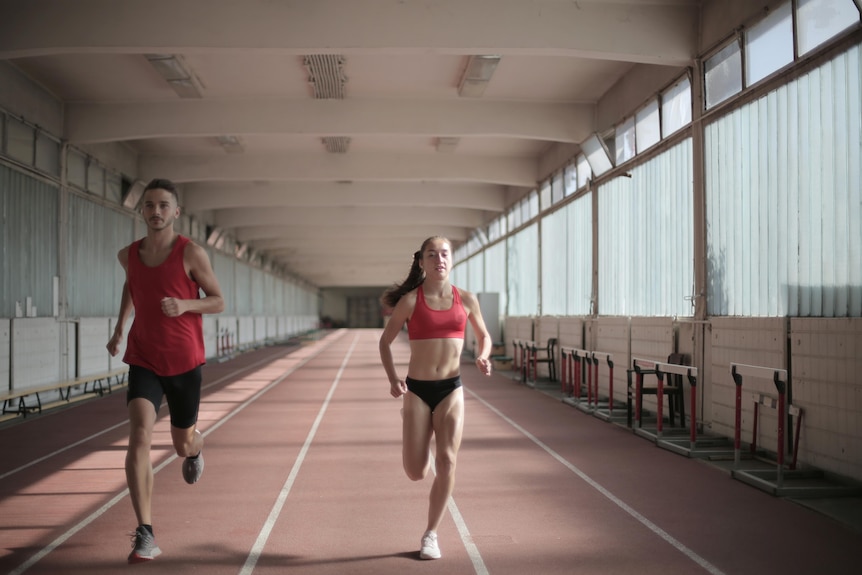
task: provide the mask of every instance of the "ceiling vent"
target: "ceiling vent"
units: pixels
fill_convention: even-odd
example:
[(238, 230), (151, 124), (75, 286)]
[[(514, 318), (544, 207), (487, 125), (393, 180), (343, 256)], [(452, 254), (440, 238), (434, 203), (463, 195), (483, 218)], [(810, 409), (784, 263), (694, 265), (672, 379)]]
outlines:
[(483, 94), (500, 60), (500, 56), (488, 55), (475, 55), (469, 57), (464, 73), (459, 84), (459, 96), (464, 97), (481, 97)]
[(347, 153), (351, 138), (347, 137), (324, 137), (322, 140), (326, 150), (331, 153)]
[(345, 59), (342, 55), (309, 55), (304, 57), (303, 63), (308, 72), (308, 82), (312, 87), (315, 99), (344, 99), (344, 86), (347, 80), (343, 70)]
[(436, 148), (437, 152), (442, 153), (450, 153), (454, 152), (460, 141), (460, 138), (456, 137), (437, 137)]
[(166, 54), (147, 54), (146, 57), (151, 66), (161, 75), (178, 95), (182, 98), (202, 98), (201, 86), (201, 82), (185, 63), (181, 56)]

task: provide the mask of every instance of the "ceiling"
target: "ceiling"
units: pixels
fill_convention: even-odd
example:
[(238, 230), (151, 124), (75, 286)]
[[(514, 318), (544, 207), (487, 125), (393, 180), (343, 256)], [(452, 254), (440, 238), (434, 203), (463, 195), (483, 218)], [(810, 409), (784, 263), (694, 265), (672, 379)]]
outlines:
[[(171, 0), (0, 0), (0, 55), (64, 103), (65, 140), (82, 147), (124, 145), (136, 156), (138, 180), (166, 177), (181, 185), (184, 209), (299, 278), (323, 289), (386, 286), (405, 277), (413, 254), (427, 236), (445, 235), (458, 247), (477, 226), (489, 223), (547, 176), (549, 157), (569, 158), (596, 128), (597, 103), (612, 86), (639, 64), (681, 67), (692, 62), (699, 0)], [(480, 95), (458, 95), (472, 55), (501, 57)], [(171, 83), (158, 71), (160, 63), (187, 75)]]

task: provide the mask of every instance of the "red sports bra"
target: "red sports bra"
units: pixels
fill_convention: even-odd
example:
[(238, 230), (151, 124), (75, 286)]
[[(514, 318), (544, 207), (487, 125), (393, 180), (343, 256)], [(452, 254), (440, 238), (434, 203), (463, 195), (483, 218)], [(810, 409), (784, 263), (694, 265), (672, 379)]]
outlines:
[(452, 285), (453, 297), (453, 304), (448, 310), (435, 310), (429, 307), (426, 303), (422, 286), (417, 289), (416, 305), (407, 326), (409, 340), (444, 338), (464, 338), (467, 317), (467, 313), (463, 306), (458, 290)]

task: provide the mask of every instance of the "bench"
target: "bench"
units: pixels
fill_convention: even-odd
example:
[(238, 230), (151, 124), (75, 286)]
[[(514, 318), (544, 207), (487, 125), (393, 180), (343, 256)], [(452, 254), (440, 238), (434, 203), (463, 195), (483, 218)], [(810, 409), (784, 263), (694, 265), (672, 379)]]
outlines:
[(3, 402), (2, 414), (16, 413), (25, 417), (31, 412), (41, 413), (43, 406), (40, 395), (50, 392), (58, 392), (61, 400), (67, 402), (71, 402), (72, 390), (83, 385), (83, 393), (93, 393), (102, 396), (105, 392), (112, 393), (112, 380), (117, 386), (123, 382), (128, 372), (128, 367), (123, 367), (109, 372), (85, 376), (41, 386), (10, 390), (0, 393), (0, 398)]

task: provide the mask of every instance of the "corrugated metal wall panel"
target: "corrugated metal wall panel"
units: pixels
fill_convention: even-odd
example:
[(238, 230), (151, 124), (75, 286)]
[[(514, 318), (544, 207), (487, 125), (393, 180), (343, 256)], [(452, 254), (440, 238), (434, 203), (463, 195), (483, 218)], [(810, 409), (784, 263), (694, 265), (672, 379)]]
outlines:
[(505, 317), (508, 303), (506, 288), (506, 243), (502, 241), (491, 246), (485, 250), (485, 272), (484, 281), (485, 291), (499, 294), (500, 313)]
[(219, 252), (211, 252), (213, 270), (219, 282), (222, 292), (225, 304), (225, 309), (223, 313), (231, 315), (236, 313), (236, 291), (234, 283), (235, 259)]
[(857, 317), (862, 315), (862, 158), (862, 65), (859, 45), (820, 67), (706, 126), (705, 142), (709, 309), (712, 315)]
[(565, 315), (567, 311), (567, 297), (568, 291), (567, 280), (569, 264), (567, 234), (568, 224), (567, 219), (568, 211), (563, 208), (542, 218), (541, 223), (541, 314), (546, 315)]
[(480, 293), (486, 291), (484, 285), (484, 277), (485, 257), (484, 252), (480, 252), (469, 259), (467, 263), (467, 284), (464, 288), (474, 293)]
[(588, 193), (571, 202), (566, 207), (567, 221), (566, 278), (567, 288), (566, 315), (588, 315), (591, 311), (592, 298), (593, 258), (593, 237), (592, 194)]
[(539, 293), (538, 288), (539, 277), (538, 273), (539, 249), (538, 224), (533, 224), (507, 239), (507, 247), (508, 269), (507, 286), (509, 297), (509, 314), (523, 316), (533, 316), (538, 314)]
[(599, 249), (599, 311), (602, 315), (691, 316), (693, 312), (690, 300), (693, 290), (693, 247), (694, 243), (692, 150), (690, 138), (649, 161), (631, 170), (631, 177), (618, 177), (602, 185), (598, 191), (599, 211), (598, 235)]
[(0, 164), (0, 268), (3, 272), (0, 276), (0, 317), (16, 317), (16, 302), (20, 302), (22, 312), (26, 314), (25, 303), (29, 296), (38, 316), (53, 316), (53, 279), (58, 273), (58, 240), (56, 224), (58, 205), (58, 188)]
[(70, 195), (69, 204), (67, 285), (68, 317), (109, 317), (118, 314), (126, 274), (117, 259), (118, 252), (134, 240), (133, 218), (97, 204), (76, 195)]

